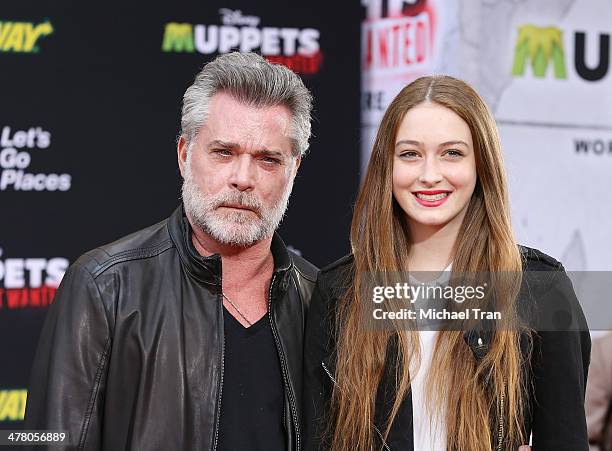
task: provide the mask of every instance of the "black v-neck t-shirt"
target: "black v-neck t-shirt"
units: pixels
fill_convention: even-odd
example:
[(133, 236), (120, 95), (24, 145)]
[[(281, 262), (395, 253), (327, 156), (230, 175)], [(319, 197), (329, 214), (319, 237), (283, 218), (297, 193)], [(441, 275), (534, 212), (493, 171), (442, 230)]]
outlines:
[(284, 390), (278, 353), (267, 314), (247, 329), (243, 326), (224, 308), (225, 347), (224, 360), (224, 371), (220, 415), (218, 451), (270, 451), (283, 450), (287, 447), (283, 421)]

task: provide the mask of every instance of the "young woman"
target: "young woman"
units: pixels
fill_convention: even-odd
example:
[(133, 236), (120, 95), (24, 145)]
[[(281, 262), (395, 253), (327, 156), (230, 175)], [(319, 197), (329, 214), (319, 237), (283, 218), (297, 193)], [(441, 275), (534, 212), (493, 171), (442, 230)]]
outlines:
[[(378, 130), (367, 173), (356, 203), (351, 232), (352, 254), (321, 270), (312, 299), (306, 327), (305, 350), (304, 434), (306, 450), (330, 449), (336, 451), (374, 450), (459, 451), (517, 450), (531, 441), (534, 450), (588, 450), (584, 410), (584, 394), (591, 342), (583, 316), (570, 283), (561, 264), (548, 255), (516, 244), (510, 221), (507, 187), (498, 132), (492, 114), (477, 93), (466, 83), (448, 76), (422, 77), (404, 88), (389, 106)], [(391, 321), (391, 328), (366, 329), (362, 320), (373, 302), (365, 294), (363, 275), (394, 271), (438, 271), (446, 269), (454, 273), (482, 272), (510, 274), (490, 294), (504, 311), (503, 320), (476, 323), (467, 330), (415, 331)], [(547, 331), (536, 331), (552, 314), (550, 304), (574, 312), (573, 327), (547, 327)]]

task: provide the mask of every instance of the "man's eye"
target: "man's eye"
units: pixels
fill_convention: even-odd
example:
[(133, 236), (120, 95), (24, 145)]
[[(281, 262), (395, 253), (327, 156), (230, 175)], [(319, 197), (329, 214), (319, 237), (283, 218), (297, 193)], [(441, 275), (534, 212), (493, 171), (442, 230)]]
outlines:
[(215, 155), (226, 156), (231, 156), (231, 151), (227, 149), (213, 149), (213, 153), (217, 154)]
[(276, 158), (270, 157), (261, 157), (261, 161), (264, 161), (265, 163), (272, 164), (279, 164), (280, 162), (280, 160)]

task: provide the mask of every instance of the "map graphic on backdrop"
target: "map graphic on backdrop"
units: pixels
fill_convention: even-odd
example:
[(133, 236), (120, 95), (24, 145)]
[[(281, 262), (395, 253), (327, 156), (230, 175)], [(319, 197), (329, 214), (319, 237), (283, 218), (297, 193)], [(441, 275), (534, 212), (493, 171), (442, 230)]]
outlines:
[[(612, 10), (604, 0), (543, 0), (536, 3), (523, 0), (449, 0), (442, 2), (397, 2), (419, 5), (423, 11), (433, 11), (436, 26), (432, 28), (431, 55), (427, 66), (403, 68), (402, 74), (395, 74), (397, 84), (385, 83), (379, 73), (374, 73), (362, 62), (364, 72), (362, 106), (362, 168), (367, 161), (376, 128), (384, 109), (402, 86), (423, 74), (445, 73), (466, 80), (476, 88), (492, 109), (499, 125), (509, 178), (513, 223), (520, 243), (541, 249), (559, 259), (568, 270), (612, 270), (607, 230), (612, 219), (612, 200), (608, 185), (612, 168), (612, 109), (606, 99), (612, 98), (612, 85), (609, 70)], [(371, 86), (386, 86), (385, 94), (379, 94), (378, 115), (373, 115), (364, 99), (372, 99)], [(382, 2), (363, 0), (369, 14)], [(362, 41), (366, 39), (371, 19), (366, 19), (362, 29)]]

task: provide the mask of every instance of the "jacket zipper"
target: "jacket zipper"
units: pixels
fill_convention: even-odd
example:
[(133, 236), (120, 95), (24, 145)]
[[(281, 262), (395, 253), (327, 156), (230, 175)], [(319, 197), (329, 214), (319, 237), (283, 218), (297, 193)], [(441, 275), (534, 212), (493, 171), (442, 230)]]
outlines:
[[(505, 400), (505, 394), (506, 384), (504, 380), (501, 396), (496, 402), (496, 405), (498, 417), (497, 427), (498, 431), (498, 439), (497, 444), (496, 451), (502, 451), (503, 439), (504, 431), (503, 416)], [(479, 351), (485, 348), (482, 338), (478, 337), (478, 340), (476, 348)]]
[[(218, 402), (216, 412), (216, 416), (214, 442), (212, 450), (216, 451), (218, 444), (219, 427), (220, 421), (221, 404), (223, 387), (224, 371), (224, 358), (225, 338), (225, 334), (223, 333), (221, 348), (221, 375), (219, 384), (218, 397)], [(221, 298), (221, 311), (223, 311), (223, 302)]]
[(271, 300), (272, 302), (272, 292), (274, 284), (276, 278), (276, 274), (274, 274), (270, 286), (268, 300), (268, 314), (272, 331), (275, 341), (282, 369), (285, 386), (287, 391), (292, 412), (292, 417), (296, 433), (296, 449), (300, 451), (300, 432), (296, 406), (294, 396), (289, 383), (287, 366), (286, 365), (285, 356), (282, 350), (275, 321), (273, 320), (272, 307)]
[(497, 405), (499, 413), (498, 432), (498, 440), (497, 451), (502, 451), (503, 437), (504, 433), (503, 418), (504, 407), (505, 395), (506, 384), (504, 380), (503, 388), (500, 399), (497, 401)]
[[(387, 444), (381, 432), (374, 423), (372, 426), (375, 431), (379, 436), (383, 445), (383, 448), (388, 451), (391, 451), (390, 447)], [(335, 386), (339, 387), (335, 379), (328, 368), (327, 367), (324, 362), (321, 362), (322, 368), (323, 366), (324, 371), (331, 380)]]

